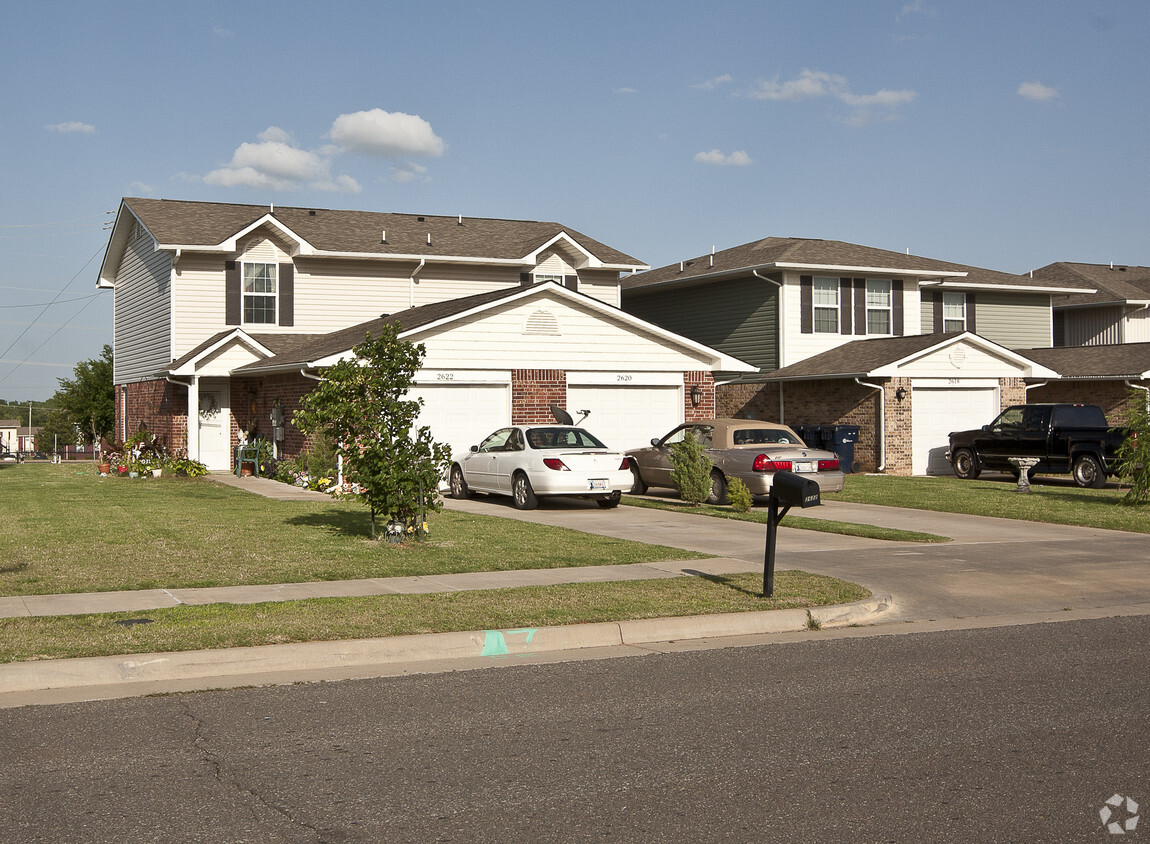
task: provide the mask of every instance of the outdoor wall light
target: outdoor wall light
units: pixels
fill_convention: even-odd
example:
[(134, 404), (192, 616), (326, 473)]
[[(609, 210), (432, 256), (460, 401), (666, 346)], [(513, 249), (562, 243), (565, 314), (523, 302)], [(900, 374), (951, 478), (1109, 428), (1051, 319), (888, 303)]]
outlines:
[(703, 391), (698, 385), (694, 385), (691, 389), (689, 395), (692, 407), (697, 409), (703, 398)]
[(905, 399), (907, 395), (907, 391), (904, 387), (900, 386), (895, 393), (896, 400), (901, 403)]

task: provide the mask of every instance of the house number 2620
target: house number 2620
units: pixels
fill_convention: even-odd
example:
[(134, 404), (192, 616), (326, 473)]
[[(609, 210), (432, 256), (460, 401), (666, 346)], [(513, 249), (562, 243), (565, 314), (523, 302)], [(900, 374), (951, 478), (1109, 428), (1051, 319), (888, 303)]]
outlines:
[(617, 382), (630, 382), (633, 380), (633, 376), (629, 374), (617, 374)]

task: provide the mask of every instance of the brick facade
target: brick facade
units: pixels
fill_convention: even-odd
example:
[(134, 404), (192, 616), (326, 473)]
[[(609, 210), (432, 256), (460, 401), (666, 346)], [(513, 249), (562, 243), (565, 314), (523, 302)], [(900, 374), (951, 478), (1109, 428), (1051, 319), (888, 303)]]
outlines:
[(555, 421), (550, 409), (553, 404), (565, 408), (567, 390), (565, 370), (531, 369), (512, 370), (512, 424), (547, 424)]
[[(1028, 399), (1031, 403), (1086, 403), (1099, 405), (1103, 410), (1110, 425), (1119, 426), (1126, 424), (1130, 410), (1128, 389), (1122, 381), (1067, 381), (1051, 381), (1044, 386), (1032, 388), (1029, 392)], [(1142, 386), (1150, 386), (1147, 382), (1142, 382)], [(1143, 398), (1146, 393), (1139, 391)]]
[(181, 452), (187, 448), (187, 389), (181, 386), (164, 380), (152, 380), (116, 386), (115, 390), (116, 422), (113, 438), (116, 442), (123, 442), (143, 427), (150, 433), (159, 437), (162, 447), (170, 453)]
[[(709, 371), (688, 371), (683, 373), (684, 387), (684, 418), (687, 422), (716, 417), (716, 391), (713, 374)], [(695, 386), (699, 388), (700, 398), (698, 406), (694, 406), (692, 398), (692, 390)]]

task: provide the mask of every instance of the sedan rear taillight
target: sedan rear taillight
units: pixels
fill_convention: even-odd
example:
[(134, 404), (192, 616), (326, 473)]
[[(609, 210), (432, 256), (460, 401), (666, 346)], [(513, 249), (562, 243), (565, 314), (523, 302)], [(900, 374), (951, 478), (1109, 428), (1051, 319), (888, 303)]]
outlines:
[(621, 462), (619, 469), (621, 471), (630, 471), (630, 464), (627, 458), (624, 458)]
[(840, 467), (839, 459), (818, 460), (818, 471), (838, 471)]
[(786, 460), (771, 460), (767, 454), (759, 454), (755, 459), (753, 465), (753, 471), (760, 472), (791, 471), (792, 467), (792, 461)]
[(564, 471), (570, 471), (561, 459), (557, 458), (546, 458), (542, 461), (546, 467), (553, 470)]

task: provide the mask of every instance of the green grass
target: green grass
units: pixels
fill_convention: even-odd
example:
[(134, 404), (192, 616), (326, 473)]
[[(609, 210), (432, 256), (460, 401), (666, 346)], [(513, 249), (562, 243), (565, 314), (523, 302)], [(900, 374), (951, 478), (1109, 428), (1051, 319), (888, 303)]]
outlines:
[[(792, 511), (781, 524), (787, 527), (888, 541), (930, 543), (938, 543), (951, 541), (949, 537), (934, 534), (795, 515)], [(640, 498), (625, 495), (623, 501), (626, 505), (680, 512), (713, 517), (767, 524), (769, 517), (766, 506), (761, 504), (743, 514), (729, 506), (714, 506), (705, 504), (692, 506), (678, 499), (658, 498)]]
[(5, 530), (0, 533), (0, 596), (300, 582), (631, 563), (702, 558), (710, 555), (499, 518), (446, 511), (429, 516), (430, 534), (424, 541), (394, 545), (370, 540), (368, 509), (351, 501), (288, 502), (272, 500), (197, 478), (101, 478), (90, 465), (26, 465), (0, 468), (0, 482), (5, 494)]
[[(762, 575), (754, 573), (727, 576), (679, 577), (662, 580), (562, 585), (468, 592), (319, 599), (247, 605), (216, 604), (127, 613), (0, 619), (0, 662), (220, 648), (405, 635), (422, 633), (538, 627), (632, 619), (813, 607), (861, 600), (871, 594), (863, 587), (832, 578), (795, 571), (779, 571), (775, 576), (773, 597), (761, 597)], [(147, 618), (151, 623), (124, 625), (116, 623)]]
[(844, 491), (823, 496), (826, 500), (891, 506), (942, 512), (950, 512), (1143, 533), (1150, 533), (1150, 505), (1130, 505), (1120, 502), (1126, 491), (1110, 488), (1098, 490), (1077, 488), (1066, 478), (1038, 478), (1032, 482), (1030, 494), (1016, 492), (1016, 481), (987, 478), (976, 480), (962, 480), (951, 477), (904, 477), (853, 474), (847, 476)]

